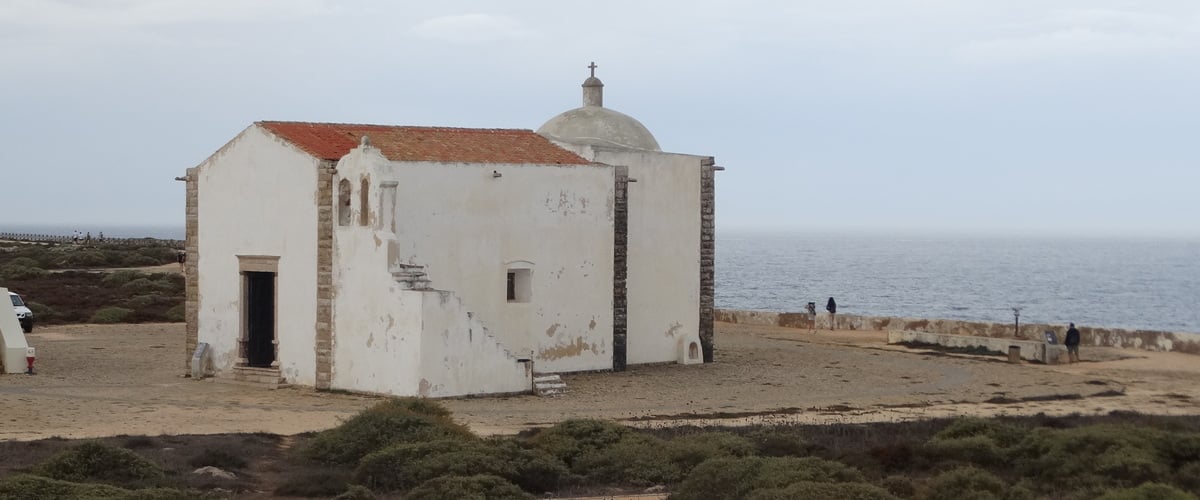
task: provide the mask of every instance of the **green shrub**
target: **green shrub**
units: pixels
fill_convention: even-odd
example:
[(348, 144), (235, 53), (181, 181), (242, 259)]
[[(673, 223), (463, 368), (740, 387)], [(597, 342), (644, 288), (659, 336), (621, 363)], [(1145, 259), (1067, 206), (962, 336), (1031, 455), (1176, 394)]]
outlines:
[(108, 264), (106, 255), (102, 252), (94, 250), (78, 250), (66, 254), (58, 263), (58, 267), (63, 268), (79, 268), (102, 267)]
[(799, 430), (794, 427), (777, 426), (756, 429), (744, 436), (755, 448), (758, 455), (779, 457), (784, 456), (806, 456), (811, 453), (813, 446), (805, 440)]
[(156, 292), (161, 292), (170, 291), (172, 287), (171, 283), (163, 281), (151, 279), (146, 277), (139, 277), (120, 285), (122, 289), (140, 294), (146, 294)]
[(50, 307), (37, 302), (27, 302), (24, 304), (29, 308), (36, 318), (43, 321), (47, 318), (52, 317), (56, 315), (56, 311)]
[(354, 475), (354, 481), (380, 491), (405, 491), (439, 475), (466, 475), (485, 473), (502, 477), (531, 492), (543, 492), (556, 490), (570, 474), (563, 463), (543, 452), (523, 449), (510, 441), (491, 440), (487, 441), (470, 441), (458, 439), (445, 439), (429, 442), (396, 445), (368, 454), (361, 459)]
[(896, 496), (902, 498), (913, 498), (916, 492), (916, 489), (911, 479), (904, 476), (895, 475), (886, 477), (880, 481), (879, 486)]
[(139, 278), (144, 277), (144, 273), (134, 270), (119, 270), (108, 274), (103, 278), (102, 282), (107, 285), (116, 286), (120, 286)]
[(220, 449), (206, 448), (202, 451), (189, 459), (188, 464), (194, 467), (200, 467), (211, 466), (226, 469), (244, 469), (247, 465), (246, 460), (239, 456)]
[(8, 261), (4, 266), (5, 267), (34, 268), (39, 268), (44, 266), (39, 261), (29, 257), (22, 256), (14, 258)]
[(150, 448), (155, 446), (155, 442), (153, 438), (146, 436), (127, 436), (121, 446), (128, 449), (133, 449)]
[(964, 467), (945, 472), (933, 478), (928, 485), (928, 490), (923, 498), (930, 500), (1002, 500), (1007, 489), (1006, 483), (988, 471), (972, 467)]
[(274, 491), (274, 495), (285, 496), (310, 497), (319, 497), (328, 498), (345, 492), (349, 486), (348, 478), (345, 472), (334, 469), (318, 469), (294, 472), (284, 477)]
[(121, 307), (106, 307), (96, 311), (90, 319), (90, 323), (105, 324), (112, 324), (125, 322), (135, 310)]
[(1054, 483), (1065, 490), (1080, 489), (1099, 480), (1101, 486), (1129, 487), (1148, 481), (1164, 481), (1169, 471), (1168, 458), (1160, 456), (1159, 449), (1165, 437), (1162, 431), (1147, 427), (1096, 425), (1069, 429), (1036, 429), (1009, 452), (1019, 473), (1026, 477)]
[(1173, 435), (1168, 439), (1163, 440), (1161, 448), (1163, 448), (1164, 455), (1168, 456), (1177, 464), (1182, 464), (1200, 461), (1200, 433), (1186, 433), (1188, 434)]
[(994, 419), (986, 419), (971, 417), (957, 418), (945, 428), (934, 436), (931, 440), (951, 440), (975, 437), (986, 437), (991, 439), (998, 447), (1005, 448), (1015, 445), (1021, 441), (1025, 433), (1021, 429)]
[(489, 475), (474, 475), (472, 476), (449, 476), (434, 478), (420, 485), (405, 496), (405, 500), (527, 500), (533, 498), (518, 487), (502, 478)]
[(682, 479), (683, 472), (677, 463), (672, 460), (671, 451), (667, 442), (649, 435), (637, 433), (626, 434), (620, 441), (607, 447), (588, 451), (577, 458), (572, 470), (587, 477), (589, 481), (602, 484), (611, 483), (635, 486), (644, 486), (677, 482)]
[(1194, 461), (1181, 466), (1174, 475), (1178, 484), (1186, 488), (1195, 493), (1200, 493), (1200, 461)]
[(165, 474), (158, 466), (132, 451), (94, 441), (86, 441), (58, 453), (36, 468), (35, 473), (46, 477), (68, 481), (88, 481), (112, 483), (123, 483), (163, 478)]
[(814, 457), (797, 458), (793, 457), (745, 457), (741, 458), (719, 458), (706, 461), (695, 468), (689, 473), (672, 496), (672, 500), (734, 500), (746, 498), (749, 493), (758, 489), (780, 489), (801, 482), (847, 483), (864, 481), (859, 471), (843, 464)]
[(985, 466), (990, 466), (1004, 463), (1006, 459), (1003, 451), (989, 435), (975, 435), (966, 437), (935, 439), (931, 439), (920, 448), (922, 453), (932, 462), (949, 461), (970, 463)]
[(23, 266), (10, 263), (0, 268), (0, 278), (7, 280), (17, 281), (34, 279), (42, 277), (48, 274), (48, 271), (40, 267), (34, 266)]
[(620, 441), (622, 437), (632, 432), (629, 428), (610, 422), (598, 420), (573, 419), (561, 422), (551, 427), (543, 429), (530, 439), (531, 445), (556, 457), (569, 466), (573, 466), (577, 458), (586, 453), (606, 448)]
[(516, 470), (516, 477), (506, 478), (528, 492), (537, 493), (556, 491), (567, 485), (576, 481), (563, 462), (550, 454), (540, 450), (521, 448), (515, 441), (508, 439), (495, 438), (485, 441), (492, 451), (503, 459), (512, 463)]
[(1109, 492), (1098, 498), (1098, 500), (1195, 500), (1196, 496), (1193, 495), (1168, 485), (1159, 483), (1146, 483), (1134, 488), (1118, 490)]
[(0, 480), (0, 500), (43, 500), (74, 498), (121, 498), (129, 491), (117, 487), (99, 484), (83, 484), (25, 474), (16, 474)]
[(185, 304), (177, 304), (169, 309), (164, 313), (165, 319), (169, 322), (185, 322)]
[(834, 483), (806, 482), (795, 483), (784, 488), (776, 488), (756, 490), (748, 496), (746, 500), (807, 500), (811, 499), (832, 500), (898, 500), (898, 498), (887, 491), (872, 485), (860, 483)]
[(668, 442), (668, 449), (672, 461), (676, 464), (686, 473), (699, 464), (711, 458), (726, 457), (740, 457), (751, 456), (755, 454), (756, 448), (750, 440), (729, 432), (704, 432), (677, 437)]
[(353, 464), (366, 455), (392, 445), (408, 443), (417, 443), (449, 438), (471, 440), (476, 439), (466, 427), (453, 421), (445, 408), (433, 401), (417, 398), (397, 398), (387, 400), (359, 413), (337, 427), (317, 434), (301, 452), (305, 457), (326, 463)]

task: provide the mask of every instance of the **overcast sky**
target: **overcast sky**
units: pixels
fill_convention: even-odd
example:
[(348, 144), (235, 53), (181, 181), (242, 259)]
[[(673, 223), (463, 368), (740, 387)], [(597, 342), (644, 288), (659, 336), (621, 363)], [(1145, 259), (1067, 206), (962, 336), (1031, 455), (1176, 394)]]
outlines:
[(0, 0), (0, 230), (4, 224), (183, 224), (183, 184), (174, 180), (257, 119), (537, 129), (546, 119), (580, 104), (580, 86), (593, 59), (605, 86), (605, 105), (641, 119), (667, 151), (712, 155), (726, 170), (718, 174), (718, 227), (1013, 234), (1200, 236), (1200, 3), (1195, 0), (1082, 0), (572, 1), (131, 0)]

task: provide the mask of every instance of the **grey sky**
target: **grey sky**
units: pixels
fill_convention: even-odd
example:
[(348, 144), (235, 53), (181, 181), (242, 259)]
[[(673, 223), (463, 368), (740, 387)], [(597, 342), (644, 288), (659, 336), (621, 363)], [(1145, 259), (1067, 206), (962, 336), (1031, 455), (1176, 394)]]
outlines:
[(593, 59), (606, 86), (605, 105), (640, 118), (667, 151), (714, 155), (727, 170), (718, 176), (718, 227), (741, 227), (1053, 234), (1200, 236), (1200, 3), (1193, 0), (984, 0), (668, 1), (382, 2), (326, 0), (0, 0), (0, 224), (178, 224), (183, 222), (183, 185), (171, 179), (197, 164), (253, 121), (266, 119), (535, 129), (554, 114), (579, 105), (579, 85)]

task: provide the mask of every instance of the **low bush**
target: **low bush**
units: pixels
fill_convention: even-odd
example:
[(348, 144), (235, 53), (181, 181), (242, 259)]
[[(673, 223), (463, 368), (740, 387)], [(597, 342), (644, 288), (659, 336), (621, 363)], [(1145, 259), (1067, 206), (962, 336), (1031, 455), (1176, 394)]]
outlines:
[(72, 498), (123, 498), (129, 491), (112, 486), (99, 484), (83, 484), (25, 474), (16, 474), (0, 480), (0, 500), (18, 500)]
[(115, 307), (107, 307), (97, 310), (90, 319), (90, 322), (100, 324), (109, 324), (125, 322), (135, 311), (127, 308)]
[(50, 478), (77, 482), (84, 481), (122, 484), (164, 478), (164, 473), (158, 466), (130, 450), (104, 444), (94, 441), (88, 441), (61, 451), (34, 469), (37, 474)]
[(758, 428), (746, 434), (745, 438), (753, 445), (757, 455), (778, 457), (787, 456), (805, 457), (812, 452), (813, 446), (804, 439), (800, 431), (796, 427), (780, 426)]
[(988, 471), (972, 467), (964, 467), (945, 472), (933, 478), (928, 485), (928, 489), (923, 497), (927, 500), (1003, 500), (1008, 487), (1006, 483)]
[(11, 264), (0, 267), (0, 277), (5, 281), (15, 281), (33, 279), (43, 277), (48, 274), (48, 271), (35, 265), (29, 266)]
[(801, 482), (840, 483), (853, 483), (862, 482), (864, 478), (859, 471), (843, 464), (814, 457), (797, 458), (793, 457), (747, 457), (743, 458), (719, 458), (706, 461), (695, 468), (688, 474), (672, 496), (672, 500), (733, 500), (746, 498), (751, 492), (760, 489), (782, 489)]
[(987, 419), (971, 417), (957, 418), (942, 430), (933, 436), (932, 440), (947, 440), (968, 438), (981, 436), (990, 438), (998, 446), (1004, 448), (1012, 446), (1020, 442), (1025, 432), (1017, 427), (995, 419)]
[(784, 488), (776, 488), (756, 490), (748, 496), (746, 500), (805, 500), (810, 499), (833, 500), (899, 500), (898, 497), (881, 488), (872, 485), (860, 483), (834, 483), (806, 482), (795, 483)]
[(301, 451), (303, 456), (320, 462), (353, 465), (369, 453), (397, 444), (429, 442), (444, 439), (455, 439), (472, 440), (476, 439), (466, 427), (453, 421), (448, 411), (438, 403), (421, 398), (397, 398), (387, 400), (357, 414), (339, 426), (316, 435)]
[(945, 461), (958, 462), (987, 466), (997, 465), (1005, 462), (1006, 458), (1004, 452), (990, 436), (982, 435), (955, 438), (933, 439), (924, 444), (920, 449), (922, 454), (933, 463)]
[(510, 441), (491, 440), (487, 441), (471, 441), (451, 439), (396, 445), (368, 454), (362, 458), (354, 474), (354, 481), (378, 491), (406, 491), (435, 477), (450, 475), (490, 474), (510, 481), (527, 491), (538, 493), (553, 491), (562, 486), (569, 474), (566, 466), (552, 456), (540, 451), (523, 449)]
[(165, 319), (169, 322), (185, 322), (185, 304), (176, 304), (170, 308), (164, 313)]
[(197, 468), (201, 467), (210, 466), (217, 467), (223, 469), (244, 469), (247, 465), (246, 460), (239, 456), (221, 449), (206, 448), (188, 460), (189, 465)]
[(502, 478), (490, 475), (473, 475), (471, 476), (445, 476), (432, 479), (420, 485), (405, 496), (405, 500), (528, 500), (534, 498), (518, 487)]
[(1112, 491), (1100, 496), (1098, 500), (1195, 500), (1196, 497), (1186, 492), (1165, 484), (1157, 483), (1145, 483), (1137, 487)]
[(1102, 486), (1129, 487), (1149, 481), (1169, 481), (1169, 459), (1159, 453), (1165, 438), (1162, 431), (1147, 427), (1096, 425), (1069, 429), (1034, 429), (1016, 446), (1009, 451), (1018, 472), (1027, 477), (1068, 490), (1091, 486), (1095, 480)]
[(748, 439), (729, 432), (703, 432), (676, 437), (668, 442), (668, 449), (671, 460), (681, 468), (685, 473), (701, 463), (711, 458), (728, 457), (743, 457), (755, 455), (757, 450), (755, 445)]
[(102, 282), (107, 285), (114, 286), (120, 286), (139, 278), (143, 277), (145, 274), (135, 270), (119, 270), (108, 274), (103, 278)]
[(274, 491), (274, 495), (314, 498), (312, 497), (328, 498), (346, 492), (349, 487), (349, 481), (348, 474), (340, 470), (324, 468), (298, 471), (285, 475)]
[(146, 436), (128, 436), (123, 440), (122, 447), (129, 449), (140, 449), (155, 447), (155, 442), (153, 438)]
[(681, 481), (683, 474), (681, 467), (673, 460), (669, 443), (650, 435), (638, 433), (629, 433), (610, 446), (588, 451), (576, 458), (572, 470), (577, 473), (586, 476), (589, 482), (599, 484), (618, 484), (636, 486), (648, 486), (658, 484), (669, 484)]
[(1190, 490), (1194, 493), (1200, 494), (1200, 461), (1195, 461), (1184, 465), (1179, 468), (1174, 475), (1179, 485)]
[(883, 478), (878, 485), (899, 498), (913, 498), (916, 492), (916, 489), (911, 479), (904, 476), (894, 475)]
[(530, 444), (537, 449), (543, 450), (561, 460), (570, 467), (574, 465), (577, 458), (587, 453), (606, 448), (620, 441), (623, 437), (631, 432), (630, 428), (611, 422), (597, 420), (573, 419), (561, 422), (551, 427), (541, 430), (530, 439)]

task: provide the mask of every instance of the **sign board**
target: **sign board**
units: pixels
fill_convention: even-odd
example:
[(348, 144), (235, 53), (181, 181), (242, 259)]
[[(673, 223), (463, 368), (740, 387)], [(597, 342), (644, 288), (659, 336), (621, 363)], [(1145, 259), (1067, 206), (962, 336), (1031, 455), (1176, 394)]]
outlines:
[(1059, 343), (1055, 331), (1048, 330), (1044, 332), (1046, 338), (1046, 342), (1051, 345), (1056, 345)]

